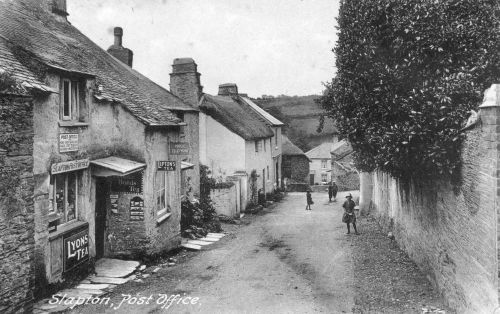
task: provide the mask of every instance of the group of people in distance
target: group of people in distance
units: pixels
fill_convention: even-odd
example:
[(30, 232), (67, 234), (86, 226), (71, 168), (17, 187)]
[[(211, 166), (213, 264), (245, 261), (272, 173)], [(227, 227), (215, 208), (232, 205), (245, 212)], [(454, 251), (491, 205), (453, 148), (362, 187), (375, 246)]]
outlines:
[[(342, 206), (344, 208), (344, 212), (342, 218), (342, 222), (347, 224), (347, 234), (350, 234), (350, 225), (352, 224), (356, 235), (359, 235), (356, 226), (355, 203), (351, 194), (350, 193), (346, 196), (346, 200)], [(335, 181), (331, 181), (328, 187), (329, 204), (331, 203), (333, 197), (333, 202), (336, 202), (336, 198), (338, 190), (338, 186), (336, 185)], [(306, 210), (311, 210), (311, 205), (314, 204), (311, 193), (311, 188), (308, 188), (306, 194), (306, 202), (307, 200)]]

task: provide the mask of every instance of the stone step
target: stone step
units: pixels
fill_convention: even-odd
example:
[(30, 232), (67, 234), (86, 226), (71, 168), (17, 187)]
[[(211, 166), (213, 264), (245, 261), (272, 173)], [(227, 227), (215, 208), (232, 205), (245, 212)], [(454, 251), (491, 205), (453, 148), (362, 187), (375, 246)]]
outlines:
[(193, 250), (201, 250), (201, 246), (199, 245), (192, 244), (186, 243), (182, 244), (181, 243), (181, 247), (182, 247)]
[(216, 242), (220, 240), (220, 238), (216, 238), (206, 237), (205, 238), (201, 238), (197, 240), (208, 242)]
[(115, 259), (103, 258), (97, 261), (96, 264), (95, 269), (97, 276), (102, 277), (114, 277), (121, 278), (126, 277), (133, 273), (140, 264), (139, 262), (135, 261), (127, 261)]
[(203, 246), (208, 245), (214, 243), (212, 242), (207, 242), (199, 240), (190, 240), (186, 243), (191, 244), (193, 244)]
[(224, 233), (209, 233), (208, 232), (207, 237), (217, 237), (221, 238), (227, 235), (223, 234)]

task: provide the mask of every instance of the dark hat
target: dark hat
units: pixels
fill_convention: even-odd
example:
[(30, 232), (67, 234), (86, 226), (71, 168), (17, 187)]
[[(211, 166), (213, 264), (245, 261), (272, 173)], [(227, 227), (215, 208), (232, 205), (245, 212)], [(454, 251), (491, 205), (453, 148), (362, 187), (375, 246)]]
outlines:
[(346, 194), (346, 198), (350, 198), (348, 197), (352, 198), (352, 196), (350, 192), (347, 196)]

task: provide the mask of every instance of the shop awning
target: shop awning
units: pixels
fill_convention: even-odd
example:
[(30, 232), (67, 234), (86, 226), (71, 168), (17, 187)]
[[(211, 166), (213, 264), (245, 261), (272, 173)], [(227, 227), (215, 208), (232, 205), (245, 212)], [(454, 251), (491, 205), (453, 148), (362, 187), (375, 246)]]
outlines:
[(185, 170), (194, 168), (194, 164), (189, 163), (184, 161), (181, 161), (181, 170)]
[(104, 158), (90, 161), (90, 163), (97, 167), (93, 167), (92, 174), (94, 176), (102, 177), (117, 176), (124, 176), (140, 171), (147, 166), (145, 164), (125, 159), (118, 157), (112, 156)]

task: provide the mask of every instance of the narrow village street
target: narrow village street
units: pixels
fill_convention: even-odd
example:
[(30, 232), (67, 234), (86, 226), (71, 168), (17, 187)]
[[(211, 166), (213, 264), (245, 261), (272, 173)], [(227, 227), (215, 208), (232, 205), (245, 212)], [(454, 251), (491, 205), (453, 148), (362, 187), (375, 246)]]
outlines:
[[(290, 193), (284, 201), (256, 215), (244, 216), (241, 225), (224, 225), (224, 230), (230, 234), (222, 240), (206, 247), (200, 252), (179, 252), (177, 266), (163, 268), (141, 282), (129, 282), (117, 287), (109, 296), (112, 300), (106, 305), (85, 305), (74, 308), (71, 312), (86, 313), (269, 313), (420, 313), (425, 303), (439, 307), (441, 303), (424, 277), (408, 259), (396, 248), (389, 249), (369, 243), (361, 246), (358, 252), (356, 242), (379, 231), (365, 224), (364, 217), (359, 222), (359, 230), (366, 233), (359, 236), (345, 234), (345, 226), (340, 223), (344, 193), (340, 193), (337, 202), (329, 204), (327, 193), (313, 193), (314, 204), (311, 211), (305, 211), (305, 195), (301, 193)], [(164, 309), (159, 294), (187, 296), (200, 299), (197, 305), (174, 304)], [(378, 258), (384, 263), (385, 267), (366, 269), (366, 261), (376, 264)], [(151, 297), (149, 304), (143, 304), (132, 297)], [(390, 272), (391, 263), (398, 263), (398, 272)], [(373, 284), (362, 287), (368, 280), (374, 280)], [(377, 280), (369, 276), (377, 271)], [(366, 257), (365, 252), (369, 252), (371, 259)], [(379, 242), (389, 241), (382, 238)]]

